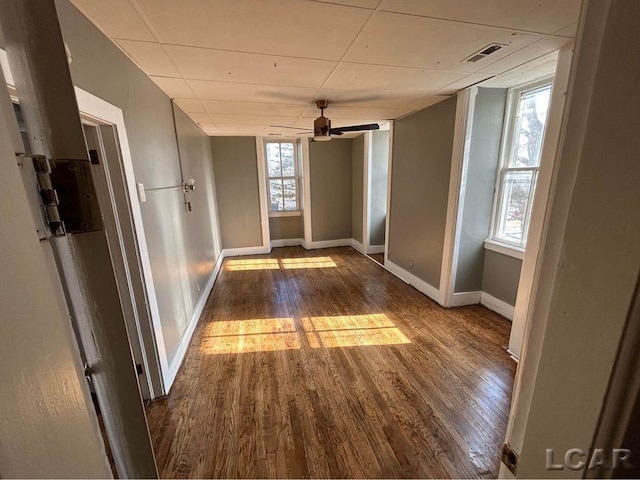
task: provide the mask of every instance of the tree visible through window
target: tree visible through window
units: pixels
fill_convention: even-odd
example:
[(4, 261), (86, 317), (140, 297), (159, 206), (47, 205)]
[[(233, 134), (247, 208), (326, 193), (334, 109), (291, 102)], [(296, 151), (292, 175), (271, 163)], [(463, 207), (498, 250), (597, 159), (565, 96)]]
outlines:
[(299, 210), (298, 182), (297, 171), (296, 151), (294, 142), (267, 142), (265, 146), (268, 175), (269, 199), (269, 208), (271, 212), (294, 212)]
[(511, 116), (508, 120), (503, 148), (494, 216), (493, 235), (494, 240), (521, 247), (526, 245), (528, 227), (539, 168), (552, 84), (546, 83), (532, 88), (523, 88), (512, 92)]

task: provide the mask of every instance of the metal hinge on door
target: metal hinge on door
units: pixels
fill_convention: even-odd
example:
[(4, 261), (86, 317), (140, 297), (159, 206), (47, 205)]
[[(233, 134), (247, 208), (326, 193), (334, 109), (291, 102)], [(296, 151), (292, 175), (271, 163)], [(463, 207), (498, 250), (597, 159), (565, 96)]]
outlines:
[(50, 160), (43, 155), (33, 155), (32, 158), (42, 201), (45, 215), (53, 236), (60, 237), (68, 233), (78, 233), (102, 230), (102, 221), (91, 172), (91, 164), (88, 160), (62, 159)]

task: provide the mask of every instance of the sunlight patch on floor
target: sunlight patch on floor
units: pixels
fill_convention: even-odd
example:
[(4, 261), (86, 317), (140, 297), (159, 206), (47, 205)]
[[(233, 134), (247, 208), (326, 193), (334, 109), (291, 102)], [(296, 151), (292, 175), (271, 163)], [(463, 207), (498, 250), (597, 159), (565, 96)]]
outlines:
[(225, 271), (241, 271), (264, 270), (272, 270), (279, 269), (280, 267), (277, 259), (248, 259), (244, 260), (239, 259), (235, 260), (228, 260), (225, 265)]
[(337, 266), (331, 257), (307, 257), (295, 258), (273, 259), (235, 259), (227, 260), (224, 267), (226, 271), (242, 271), (265, 270), (276, 270), (281, 269), (285, 270), (302, 269), (333, 268)]
[(312, 348), (326, 348), (407, 344), (412, 343), (385, 314), (373, 314), (369, 315), (358, 315), (319, 317), (305, 317), (300, 320), (302, 332), (298, 331), (294, 317), (217, 321), (204, 324), (203, 340), (200, 346), (200, 352), (207, 354), (225, 354), (267, 352), (302, 348), (301, 335), (303, 335)]

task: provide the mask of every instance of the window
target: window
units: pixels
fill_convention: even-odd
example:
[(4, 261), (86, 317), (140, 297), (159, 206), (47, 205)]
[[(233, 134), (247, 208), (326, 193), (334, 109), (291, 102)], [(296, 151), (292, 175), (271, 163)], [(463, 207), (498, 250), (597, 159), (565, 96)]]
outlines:
[(266, 159), (268, 174), (269, 210), (272, 216), (298, 213), (300, 209), (299, 200), (298, 173), (298, 166), (296, 150), (294, 142), (266, 142), (265, 147)]
[(547, 80), (537, 84), (511, 90), (504, 131), (500, 169), (498, 173), (497, 197), (494, 204), (494, 210), (492, 232), (492, 240), (520, 248), (524, 248), (527, 240), (527, 234), (539, 168), (551, 91), (551, 81)]

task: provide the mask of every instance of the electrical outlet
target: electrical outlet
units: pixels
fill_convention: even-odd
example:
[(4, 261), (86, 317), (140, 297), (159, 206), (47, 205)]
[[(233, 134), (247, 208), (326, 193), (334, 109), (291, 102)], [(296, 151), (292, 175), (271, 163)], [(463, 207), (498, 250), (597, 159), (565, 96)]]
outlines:
[(201, 290), (200, 284), (198, 282), (197, 285), (197, 289), (199, 293)]
[(414, 259), (410, 260), (410, 266), (413, 267), (414, 265), (414, 260), (412, 260)]

